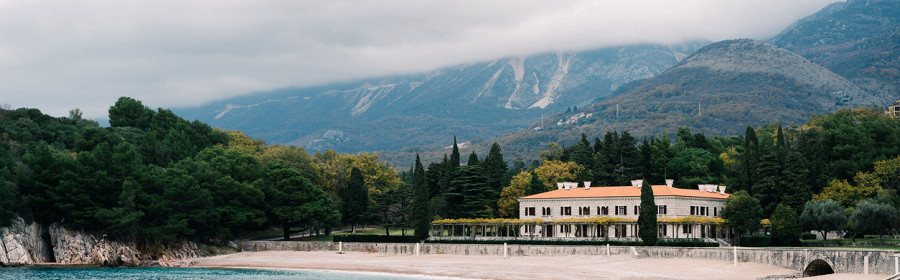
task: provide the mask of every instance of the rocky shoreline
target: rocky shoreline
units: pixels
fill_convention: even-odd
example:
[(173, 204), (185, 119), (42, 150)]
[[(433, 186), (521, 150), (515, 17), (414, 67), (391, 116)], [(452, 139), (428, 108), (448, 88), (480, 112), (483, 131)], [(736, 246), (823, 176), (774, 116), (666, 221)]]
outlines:
[(196, 243), (187, 241), (176, 242), (165, 244), (139, 244), (135, 241), (122, 241), (108, 240), (104, 237), (78, 230), (67, 229), (56, 223), (49, 225), (46, 229), (36, 222), (28, 224), (21, 218), (15, 218), (10, 226), (0, 228), (0, 266), (68, 265), (83, 265), (117, 267), (156, 266), (171, 267), (184, 265), (182, 259), (195, 258), (199, 256), (199, 250)]

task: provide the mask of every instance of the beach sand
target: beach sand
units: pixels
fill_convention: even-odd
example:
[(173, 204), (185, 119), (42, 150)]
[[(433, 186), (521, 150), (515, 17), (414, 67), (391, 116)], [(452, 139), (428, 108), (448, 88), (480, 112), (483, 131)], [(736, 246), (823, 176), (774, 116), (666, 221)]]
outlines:
[[(191, 265), (197, 267), (233, 267), (306, 269), (394, 273), (484, 279), (755, 279), (771, 275), (797, 274), (795, 270), (755, 263), (740, 263), (736, 266), (727, 261), (699, 259), (634, 259), (629, 256), (591, 256), (581, 255), (559, 256), (519, 256), (513, 257), (430, 254), (418, 256), (355, 252), (342, 253), (321, 251), (306, 252), (292, 251), (264, 251), (260, 252), (246, 252), (191, 260)], [(885, 275), (840, 274), (806, 279), (884, 279)]]

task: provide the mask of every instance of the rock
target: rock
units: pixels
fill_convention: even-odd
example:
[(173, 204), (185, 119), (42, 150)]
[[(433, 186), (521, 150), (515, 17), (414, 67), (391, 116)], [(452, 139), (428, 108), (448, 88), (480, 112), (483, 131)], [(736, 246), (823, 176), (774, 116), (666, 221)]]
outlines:
[(53, 252), (57, 263), (74, 264), (91, 264), (105, 266), (141, 266), (141, 254), (133, 244), (126, 244), (122, 242), (106, 240), (103, 238), (98, 239), (95, 235), (88, 234), (80, 230), (76, 231), (66, 229), (55, 223), (50, 226), (51, 242), (54, 248)]
[(47, 247), (41, 237), (41, 227), (36, 223), (26, 224), (22, 218), (18, 217), (12, 220), (12, 224), (8, 227), (0, 228), (0, 266), (9, 266), (26, 265), (48, 261), (48, 256)]

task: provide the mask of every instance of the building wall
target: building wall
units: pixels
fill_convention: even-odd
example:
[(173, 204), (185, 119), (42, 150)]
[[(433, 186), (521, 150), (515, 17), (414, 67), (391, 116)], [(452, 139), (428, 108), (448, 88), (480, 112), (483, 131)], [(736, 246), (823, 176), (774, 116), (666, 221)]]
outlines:
[[(637, 219), (640, 202), (640, 197), (610, 197), (606, 198), (566, 198), (544, 199), (519, 199), (520, 209), (519, 218), (524, 219), (537, 218), (550, 221), (571, 218), (612, 217)], [(661, 196), (654, 199), (657, 206), (666, 205), (666, 214), (659, 214), (658, 217), (674, 218), (691, 216), (702, 217), (719, 217), (725, 203), (725, 199), (673, 196)], [(702, 225), (683, 226), (666, 225), (665, 233), (662, 237), (680, 238), (691, 237), (705, 237), (707, 232), (716, 230)], [(557, 226), (538, 228), (534, 231), (528, 230), (526, 236), (548, 236), (548, 232), (552, 237), (580, 237), (573, 225), (568, 231), (561, 224)], [(611, 238), (628, 239), (637, 237), (637, 228), (633, 225), (625, 225), (618, 229), (609, 227), (603, 235), (596, 234), (596, 228), (587, 233), (591, 236), (607, 236)], [(625, 206), (625, 213), (616, 214), (616, 206)], [(561, 210), (566, 207), (570, 207), (572, 215), (564, 215)], [(608, 215), (602, 215), (597, 207), (607, 207)], [(541, 208), (549, 208), (550, 214), (545, 216)], [(530, 207), (534, 207), (534, 216), (527, 213)], [(588, 207), (589, 213), (585, 214), (579, 208)], [(695, 210), (693, 216), (691, 212), (692, 205)], [(684, 227), (691, 227), (686, 233)], [(703, 207), (703, 212), (699, 209)]]

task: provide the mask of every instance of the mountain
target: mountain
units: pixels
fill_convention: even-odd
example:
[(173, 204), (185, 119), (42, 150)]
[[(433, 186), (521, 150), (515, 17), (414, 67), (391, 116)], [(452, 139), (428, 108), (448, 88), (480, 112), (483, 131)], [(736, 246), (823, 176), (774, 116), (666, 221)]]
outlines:
[[(799, 55), (765, 42), (747, 39), (740, 39), (714, 43), (702, 48), (670, 69), (652, 78), (625, 86), (617, 94), (570, 113), (553, 115), (546, 120), (543, 128), (538, 122), (532, 128), (491, 140), (529, 160), (534, 158), (539, 150), (546, 149), (546, 142), (575, 143), (583, 132), (590, 137), (600, 136), (607, 131), (628, 131), (635, 136), (658, 135), (664, 132), (675, 133), (679, 127), (690, 127), (692, 131), (712, 135), (740, 135), (747, 126), (757, 126), (765, 123), (776, 122), (802, 124), (817, 114), (824, 114), (842, 108), (870, 105), (876, 101), (864, 90), (846, 79)], [(386, 159), (401, 161), (410, 156), (401, 152), (396, 155), (391, 154)], [(489, 141), (473, 143), (474, 150), (483, 151)]]
[(851, 0), (846, 2), (835, 3), (812, 15), (800, 20), (770, 40), (774, 44), (801, 55), (845, 77), (868, 91), (880, 105), (900, 98), (900, 1), (892, 0)]
[(595, 99), (608, 96), (621, 86), (632, 81), (649, 78), (669, 68), (705, 43), (690, 43), (676, 46), (639, 45), (575, 52), (559, 52), (520, 57), (512, 57), (445, 68), (426, 73), (369, 79), (353, 82), (305, 88), (289, 88), (239, 97), (190, 108), (175, 108), (175, 112), (188, 119), (196, 119), (222, 129), (237, 129), (270, 142), (304, 146), (313, 151), (332, 149), (344, 152), (391, 150), (412, 146), (443, 144), (454, 135), (462, 139), (491, 138), (523, 129), (540, 120), (542, 115), (590, 104)]

